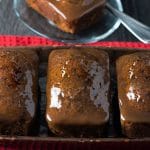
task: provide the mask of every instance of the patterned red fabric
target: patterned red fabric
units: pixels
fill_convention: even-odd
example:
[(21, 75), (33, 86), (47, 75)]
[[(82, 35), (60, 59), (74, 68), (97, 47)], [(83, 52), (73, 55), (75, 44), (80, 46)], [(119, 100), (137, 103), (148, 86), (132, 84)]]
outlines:
[[(10, 46), (8, 47), (13, 46), (53, 46), (51, 45), (55, 46), (59, 46), (68, 45), (60, 42), (57, 42), (47, 39), (35, 36), (16, 36), (8, 35), (6, 36), (0, 36), (0, 45), (1, 47)], [(145, 44), (138, 42), (95, 42), (97, 43), (87, 44), (85, 45), (94, 46), (98, 46), (109, 47), (113, 47), (120, 48), (118, 47), (127, 48), (135, 48), (146, 49), (150, 49), (150, 44)]]
[[(70, 149), (74, 150), (78, 149), (79, 150), (91, 150), (89, 149), (97, 150), (102, 149), (107, 150), (111, 149), (112, 150), (120, 150), (120, 149), (124, 150), (128, 149), (132, 150), (136, 150), (149, 149), (150, 145), (150, 141), (148, 140), (142, 141), (138, 140), (134, 141), (127, 141), (119, 140), (121, 141), (116, 140), (114, 141), (108, 140), (110, 141), (102, 141), (98, 142), (94, 141), (88, 142), (67, 141), (69, 142), (61, 141), (54, 141), (50, 139), (49, 140), (41, 141), (35, 139), (31, 140), (27, 140), (11, 139), (5, 139), (1, 138), (0, 141), (0, 150), (47, 150), (49, 149), (54, 150), (58, 149), (59, 150), (70, 150)], [(66, 44), (49, 40), (47, 39), (35, 36), (18, 36), (6, 35), (8, 36), (3, 35), (5, 36), (0, 36), (0, 47), (4, 47), (23, 46), (61, 46), (66, 45)], [(150, 50), (150, 44), (143, 44), (139, 42), (99, 42), (91, 44), (87, 44), (85, 45), (94, 46), (110, 47), (121, 48), (137, 48)]]

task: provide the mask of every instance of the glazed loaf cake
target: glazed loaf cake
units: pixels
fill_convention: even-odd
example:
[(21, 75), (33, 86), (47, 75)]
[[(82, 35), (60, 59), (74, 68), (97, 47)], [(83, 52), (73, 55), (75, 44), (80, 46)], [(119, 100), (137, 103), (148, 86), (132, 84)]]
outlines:
[(123, 133), (125, 135), (128, 137), (150, 137), (150, 52), (139, 52), (132, 54), (123, 56), (117, 61), (117, 65), (118, 85), (118, 91), (120, 106), (120, 115)]
[(56, 135), (72, 137), (95, 137), (104, 136), (109, 118), (109, 86), (110, 82), (109, 71), (109, 59), (107, 53), (93, 49), (84, 48), (80, 49), (74, 49), (53, 50), (49, 57), (48, 67), (47, 84), (47, 88), (46, 92), (47, 96), (47, 102), (46, 117), (49, 127)]
[(35, 10), (39, 13), (53, 22), (57, 25), (57, 27), (66, 32), (72, 33), (76, 33), (80, 31), (81, 30), (85, 29), (94, 24), (100, 20), (105, 3), (106, 0), (62, 0), (59, 1), (55, 0), (26, 0), (29, 7), (33, 8)]
[(37, 74), (38, 64), (38, 58), (35, 52), (26, 50), (12, 49), (2, 49), (1, 47), (0, 52), (0, 134), (17, 135), (27, 135), (31, 124), (33, 119), (34, 119), (36, 109), (37, 97), (37, 82), (38, 78)]

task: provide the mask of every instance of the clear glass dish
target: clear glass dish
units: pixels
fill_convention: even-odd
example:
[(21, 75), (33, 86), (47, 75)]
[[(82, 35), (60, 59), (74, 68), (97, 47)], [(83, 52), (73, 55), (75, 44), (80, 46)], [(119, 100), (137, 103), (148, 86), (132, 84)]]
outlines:
[[(58, 41), (64, 42), (67, 43), (89, 43), (99, 41), (106, 38), (107, 37), (113, 33), (120, 25), (120, 20), (117, 18), (106, 9), (104, 11), (102, 19), (98, 23), (87, 29), (77, 34), (72, 34), (66, 33), (57, 28), (51, 21), (43, 17), (27, 6), (25, 0), (14, 0), (13, 3), (13, 7), (18, 18), (31, 30), (37, 34), (44, 37)], [(123, 11), (122, 5), (120, 0), (108, 0), (109, 3), (114, 7), (121, 11)]]

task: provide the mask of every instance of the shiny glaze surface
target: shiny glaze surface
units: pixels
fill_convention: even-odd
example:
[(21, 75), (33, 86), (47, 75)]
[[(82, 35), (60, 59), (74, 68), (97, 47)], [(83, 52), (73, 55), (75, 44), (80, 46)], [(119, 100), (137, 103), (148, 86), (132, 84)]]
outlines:
[(148, 52), (144, 52), (142, 53), (137, 53), (125, 56), (124, 56), (118, 60), (117, 64), (118, 80), (118, 84), (119, 98), (121, 113), (121, 119), (122, 121), (141, 122), (150, 122), (150, 95), (150, 53)]
[(109, 87), (110, 82), (109, 75), (109, 59), (107, 54), (103, 51), (99, 52), (98, 50), (94, 49), (70, 49), (66, 50), (56, 50), (52, 52), (49, 58), (48, 72), (47, 85), (47, 112), (46, 117), (49, 124), (66, 125), (100, 125), (107, 122), (109, 118)]
[[(91, 11), (96, 8), (102, 6), (102, 8), (105, 4), (106, 0), (77, 0), (79, 1), (75, 0), (45, 0), (44, 3), (46, 4), (44, 4), (46, 8), (49, 8), (55, 10), (56, 13), (60, 15), (63, 19), (70, 21), (76, 20), (77, 19), (83, 16)], [(42, 4), (43, 3), (42, 1), (44, 0), (37, 0), (33, 2), (36, 3)], [(39, 7), (40, 9), (40, 4)]]
[[(14, 123), (18, 122), (22, 120), (26, 120), (25, 121), (22, 125), (27, 127), (33, 118), (35, 114), (36, 105), (37, 99), (37, 83), (36, 85), (37, 79), (37, 68), (38, 60), (37, 56), (34, 52), (21, 50), (21, 51), (17, 50), (13, 50), (1, 49), (0, 52), (0, 99), (1, 97), (0, 104), (0, 120), (1, 124), (7, 124)], [(19, 131), (19, 126), (18, 129)]]

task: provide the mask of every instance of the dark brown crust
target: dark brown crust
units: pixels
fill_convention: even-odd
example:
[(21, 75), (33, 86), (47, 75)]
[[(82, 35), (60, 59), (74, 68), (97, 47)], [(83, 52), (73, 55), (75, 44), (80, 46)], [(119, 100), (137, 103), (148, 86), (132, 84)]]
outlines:
[[(37, 73), (38, 65), (38, 58), (35, 52), (34, 51), (10, 49), (5, 48), (5, 49), (1, 48), (0, 51), (0, 99), (1, 97), (0, 104), (0, 132), (1, 134), (18, 135), (27, 135), (31, 124), (33, 119), (34, 119), (36, 109), (37, 101), (37, 91), (38, 71)], [(33, 103), (33, 107), (29, 104)], [(32, 95), (32, 98), (28, 97)], [(31, 113), (30, 115), (31, 111), (33, 111), (32, 114)]]
[(69, 126), (71, 125), (66, 126), (60, 125), (60, 126), (53, 124), (49, 125), (51, 131), (56, 135), (64, 137), (81, 137), (79, 138), (86, 137), (94, 138), (101, 137), (106, 137), (107, 133), (106, 131), (108, 130), (108, 123), (104, 123), (106, 124), (95, 126)]
[(150, 124), (148, 123), (136, 123), (130, 122), (124, 121), (126, 122), (122, 122), (122, 130), (123, 134), (129, 138), (137, 138), (150, 137)]
[(28, 6), (35, 10), (40, 14), (48, 19), (52, 20), (57, 26), (57, 27), (66, 32), (71, 33), (77, 33), (82, 30), (85, 29), (86, 29), (92, 25), (93, 25), (99, 21), (102, 15), (102, 10), (103, 12), (104, 5), (101, 6), (95, 9), (82, 17), (77, 20), (69, 21), (69, 22), (66, 20), (53, 10), (48, 8), (47, 7), (44, 3), (44, 1), (43, 0), (43, 5), (41, 4), (39, 8), (38, 3), (32, 1), (35, 1), (33, 0), (26, 0)]

